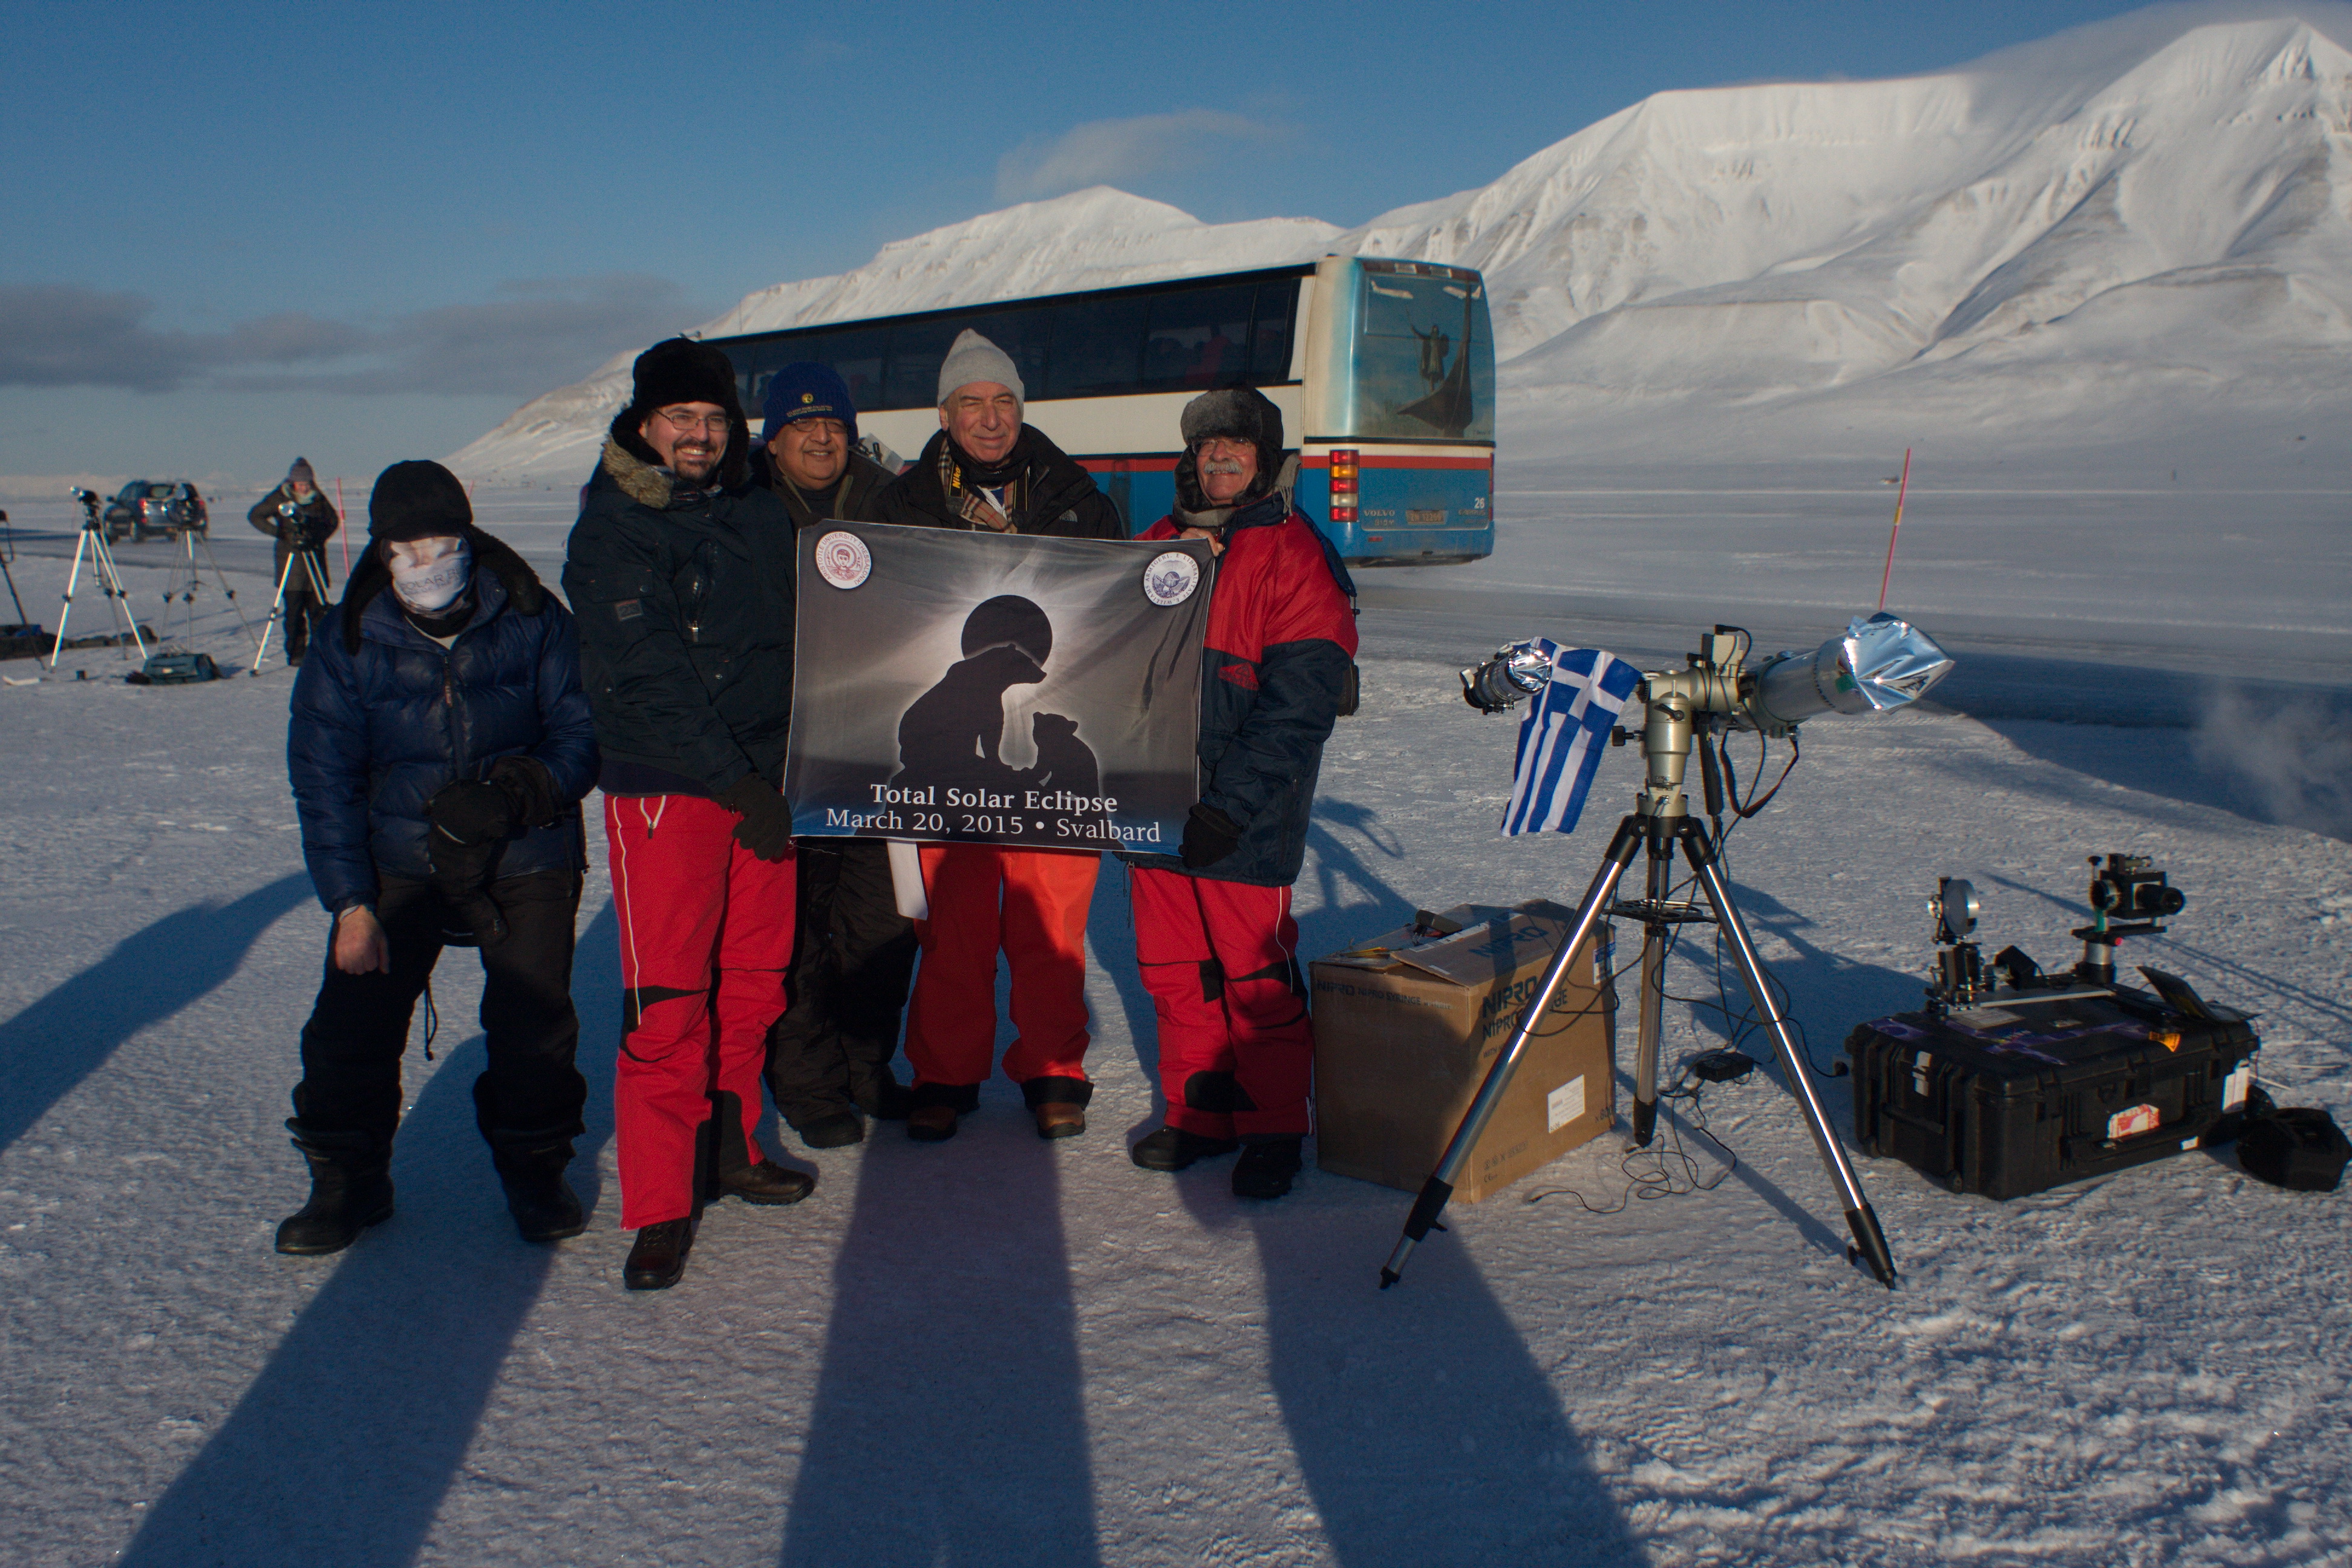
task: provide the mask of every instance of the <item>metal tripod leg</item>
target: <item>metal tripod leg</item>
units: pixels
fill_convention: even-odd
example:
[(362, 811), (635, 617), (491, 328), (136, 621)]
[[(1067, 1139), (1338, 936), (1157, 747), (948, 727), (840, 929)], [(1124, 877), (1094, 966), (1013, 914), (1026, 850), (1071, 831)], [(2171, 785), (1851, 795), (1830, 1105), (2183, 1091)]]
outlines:
[(286, 588), (299, 552), (290, 553), (278, 579), (271, 610), (257, 645), (256, 656), (248, 673), (257, 676), (264, 659), (270, 632), (283, 618), (285, 608)]
[[(1654, 918), (1644, 921), (1637, 1010), (1637, 1041), (1633, 1121), (1635, 1144), (1645, 1148), (1653, 1140), (1657, 1111), (1664, 989), (1664, 973), (1667, 931), (1666, 923)], [(1670, 882), (1668, 845), (1653, 843), (1647, 867), (1646, 904), (1653, 916), (1664, 898)]]
[(95, 529), (85, 527), (78, 542), (64, 595), (58, 630), (47, 667), (54, 671), (66, 646), (70, 612), (85, 551), (89, 551), (102, 595), (109, 599), (110, 616), (116, 626), (118, 641), (123, 634), (122, 624), (128, 615), (128, 633), (142, 662), (148, 656), (134, 612), (125, 612), (128, 596), (103, 536)]
[(1890, 1290), (1896, 1287), (1896, 1273), (1885, 1236), (1816, 1095), (1795, 1035), (1772, 996), (1768, 976), (1722, 874), (1705, 826), (1695, 818), (1684, 818), (1678, 829), (1687, 858), (1716, 912), (1718, 929), (1727, 939), (1756, 1011), (1774, 1038), (1784, 1072), (1824, 1163), (1838, 1189), (1857, 1254)]
[(1622, 820), (1604, 854), (1603, 862), (1577, 910), (1570, 929), (1554, 955), (1511, 1037), (1490, 1068), (1433, 1173), (1424, 1184), (1405, 1223), (1403, 1234), (1380, 1273), (1382, 1289), (1395, 1283), (1414, 1247), (1436, 1224), (1476, 1142), (1498, 1104), (1528, 1046), (1576, 954), (1581, 950), (1601, 919), (1622, 875), (1645, 839), (1643, 818), (1632, 815)]
[(237, 602), (236, 593), (219, 566), (215, 553), (211, 549), (208, 537), (188, 531), (183, 536), (188, 546), (189, 566), (192, 583), (195, 575), (194, 549), (197, 539), (202, 538), (206, 563), (223, 594), (236, 615), (245, 636), (249, 640), (256, 640), (256, 632)]

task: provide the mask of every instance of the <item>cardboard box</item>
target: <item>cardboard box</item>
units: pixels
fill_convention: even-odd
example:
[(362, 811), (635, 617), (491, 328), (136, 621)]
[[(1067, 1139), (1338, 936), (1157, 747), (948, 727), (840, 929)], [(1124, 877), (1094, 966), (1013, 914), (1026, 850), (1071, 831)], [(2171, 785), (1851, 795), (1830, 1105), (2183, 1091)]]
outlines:
[[(1491, 1064), (1509, 1038), (1573, 919), (1573, 911), (1544, 900), (1510, 909), (1466, 905), (1446, 911), (1433, 925), (1448, 935), (1398, 930), (1311, 963), (1318, 1164), (1322, 1169), (1416, 1192), (1431, 1173)], [(1614, 1122), (1613, 990), (1601, 984), (1611, 932), (1604, 923), (1569, 968), (1549, 1013), (1466, 1164), (1453, 1198), (1474, 1203), (1608, 1130)]]

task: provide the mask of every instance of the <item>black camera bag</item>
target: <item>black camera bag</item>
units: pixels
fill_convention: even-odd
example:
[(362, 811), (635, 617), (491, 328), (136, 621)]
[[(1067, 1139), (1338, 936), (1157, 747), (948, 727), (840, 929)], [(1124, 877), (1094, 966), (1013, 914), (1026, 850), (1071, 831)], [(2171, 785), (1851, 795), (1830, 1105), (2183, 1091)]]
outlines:
[(2250, 1117), (2238, 1136), (2238, 1156), (2242, 1170), (2266, 1183), (2293, 1191), (2332, 1192), (2338, 1188), (2346, 1164), (2352, 1160), (2352, 1143), (2326, 1111), (2316, 1108), (2289, 1108)]

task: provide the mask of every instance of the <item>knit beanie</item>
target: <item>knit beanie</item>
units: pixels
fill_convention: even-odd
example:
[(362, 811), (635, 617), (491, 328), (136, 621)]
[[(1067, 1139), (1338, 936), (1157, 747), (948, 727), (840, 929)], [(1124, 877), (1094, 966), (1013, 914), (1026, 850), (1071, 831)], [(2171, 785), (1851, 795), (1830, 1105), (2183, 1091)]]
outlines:
[(287, 484), (299, 482), (316, 485), (316, 477), (312, 467), (306, 458), (298, 456), (287, 474)]
[(465, 536), (471, 527), (474, 516), (464, 487), (453, 473), (439, 463), (428, 460), (409, 460), (393, 464), (377, 478), (369, 500), (369, 534), (373, 541), (397, 542), (432, 537)]
[(800, 361), (781, 368), (769, 381), (762, 400), (763, 425), (762, 444), (772, 440), (786, 425), (808, 418), (829, 418), (843, 422), (853, 445), (858, 438), (857, 415), (845, 383), (828, 365)]
[(938, 384), (938, 404), (943, 407), (959, 389), (976, 383), (995, 383), (1006, 386), (1018, 401), (1025, 402), (1025, 390), (1013, 360), (993, 342), (973, 330), (966, 329), (956, 338), (942, 365)]

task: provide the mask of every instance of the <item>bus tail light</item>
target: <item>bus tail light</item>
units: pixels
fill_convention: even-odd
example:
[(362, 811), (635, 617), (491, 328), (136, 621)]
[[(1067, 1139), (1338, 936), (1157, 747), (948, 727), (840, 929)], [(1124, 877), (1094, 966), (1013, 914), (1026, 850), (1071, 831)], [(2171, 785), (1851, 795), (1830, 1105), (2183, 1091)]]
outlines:
[(1355, 522), (1358, 517), (1359, 468), (1358, 452), (1354, 449), (1334, 449), (1329, 455), (1330, 520), (1335, 522)]

